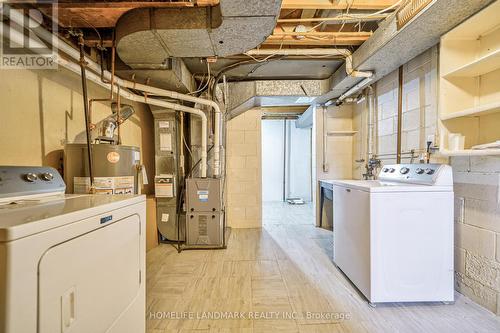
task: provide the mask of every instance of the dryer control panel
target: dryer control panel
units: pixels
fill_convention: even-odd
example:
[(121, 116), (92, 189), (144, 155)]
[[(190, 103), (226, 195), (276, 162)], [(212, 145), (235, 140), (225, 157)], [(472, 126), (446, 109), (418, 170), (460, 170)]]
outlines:
[(397, 182), (401, 182), (414, 184), (435, 185), (442, 185), (451, 186), (453, 185), (452, 172), (451, 166), (443, 164), (397, 164), (395, 165), (385, 165), (381, 170), (378, 179), (384, 181)]
[(0, 200), (6, 198), (22, 197), (32, 195), (37, 195), (49, 193), (64, 193), (66, 188), (64, 181), (58, 171), (51, 167), (45, 167), (35, 166), (31, 167), (19, 166), (0, 166)]

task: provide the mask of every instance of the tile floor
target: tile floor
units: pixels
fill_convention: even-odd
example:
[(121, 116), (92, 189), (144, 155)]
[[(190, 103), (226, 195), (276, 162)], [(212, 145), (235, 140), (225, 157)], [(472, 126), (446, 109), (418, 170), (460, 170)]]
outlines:
[(404, 304), (380, 305), (373, 309), (331, 261), (332, 232), (313, 227), (313, 205), (293, 206), (281, 203), (265, 203), (263, 211), (263, 229), (233, 229), (229, 237), (228, 248), (224, 250), (185, 251), (179, 254), (171, 245), (162, 245), (147, 254), (147, 321), (148, 333), (262, 332), (427, 332), (500, 332), (500, 319), (463, 296), (457, 293), (455, 305), (431, 304)]

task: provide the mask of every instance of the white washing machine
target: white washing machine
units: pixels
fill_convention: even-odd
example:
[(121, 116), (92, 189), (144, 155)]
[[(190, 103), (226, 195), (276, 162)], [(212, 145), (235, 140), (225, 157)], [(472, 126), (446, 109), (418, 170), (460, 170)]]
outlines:
[(0, 167), (0, 333), (97, 333), (101, 332), (116, 333), (145, 333), (145, 196), (65, 195), (65, 184), (56, 170), (44, 167)]
[(377, 180), (345, 180), (333, 181), (334, 221), (334, 262), (349, 278), (371, 303), (394, 302), (414, 302), (433, 301), (452, 302), (454, 298), (453, 231), (454, 200), (452, 171), (450, 166), (434, 164), (402, 164), (386, 166), (382, 169)]

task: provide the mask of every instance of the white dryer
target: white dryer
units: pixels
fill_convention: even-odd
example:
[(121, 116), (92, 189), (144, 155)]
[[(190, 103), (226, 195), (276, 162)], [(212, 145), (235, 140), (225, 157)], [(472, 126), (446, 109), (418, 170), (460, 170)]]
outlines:
[(107, 332), (112, 333), (145, 333), (145, 196), (65, 195), (65, 184), (56, 170), (44, 167), (0, 167), (0, 333), (91, 333)]
[(345, 180), (333, 181), (334, 224), (334, 262), (358, 288), (371, 303), (437, 301), (450, 302), (454, 301), (453, 228), (453, 218), (454, 202), (452, 171), (450, 166), (434, 164), (407, 164), (385, 166), (381, 171), (377, 180)]

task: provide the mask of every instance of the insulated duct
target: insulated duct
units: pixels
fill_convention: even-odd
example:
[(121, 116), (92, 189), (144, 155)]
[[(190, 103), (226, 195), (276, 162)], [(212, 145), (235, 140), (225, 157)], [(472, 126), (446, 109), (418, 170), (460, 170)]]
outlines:
[(203, 58), (217, 56), (221, 57), (243, 53), (258, 46), (273, 32), (281, 5), (281, 0), (220, 0), (220, 4), (212, 7), (160, 8), (142, 8), (129, 11), (120, 18), (116, 26), (116, 43), (119, 56), (128, 65), (133, 68), (146, 65), (160, 65), (172, 57), (199, 57)]
[[(327, 93), (317, 98), (313, 103), (322, 104), (330, 100), (338, 98), (361, 82), (364, 78), (348, 75), (348, 67), (354, 68), (358, 71), (372, 71), (374, 74), (370, 82), (364, 81), (368, 84), (372, 84), (425, 51), (439, 42), (440, 37), (445, 33), (492, 2), (494, 0), (477, 0), (473, 1), (451, 0), (433, 0), (429, 4), (402, 27), (398, 28), (398, 21), (395, 14), (381, 23), (379, 27), (370, 38), (357, 49), (352, 55), (351, 63), (340, 67), (329, 79), (329, 88)], [(363, 89), (365, 85), (359, 88)]]

